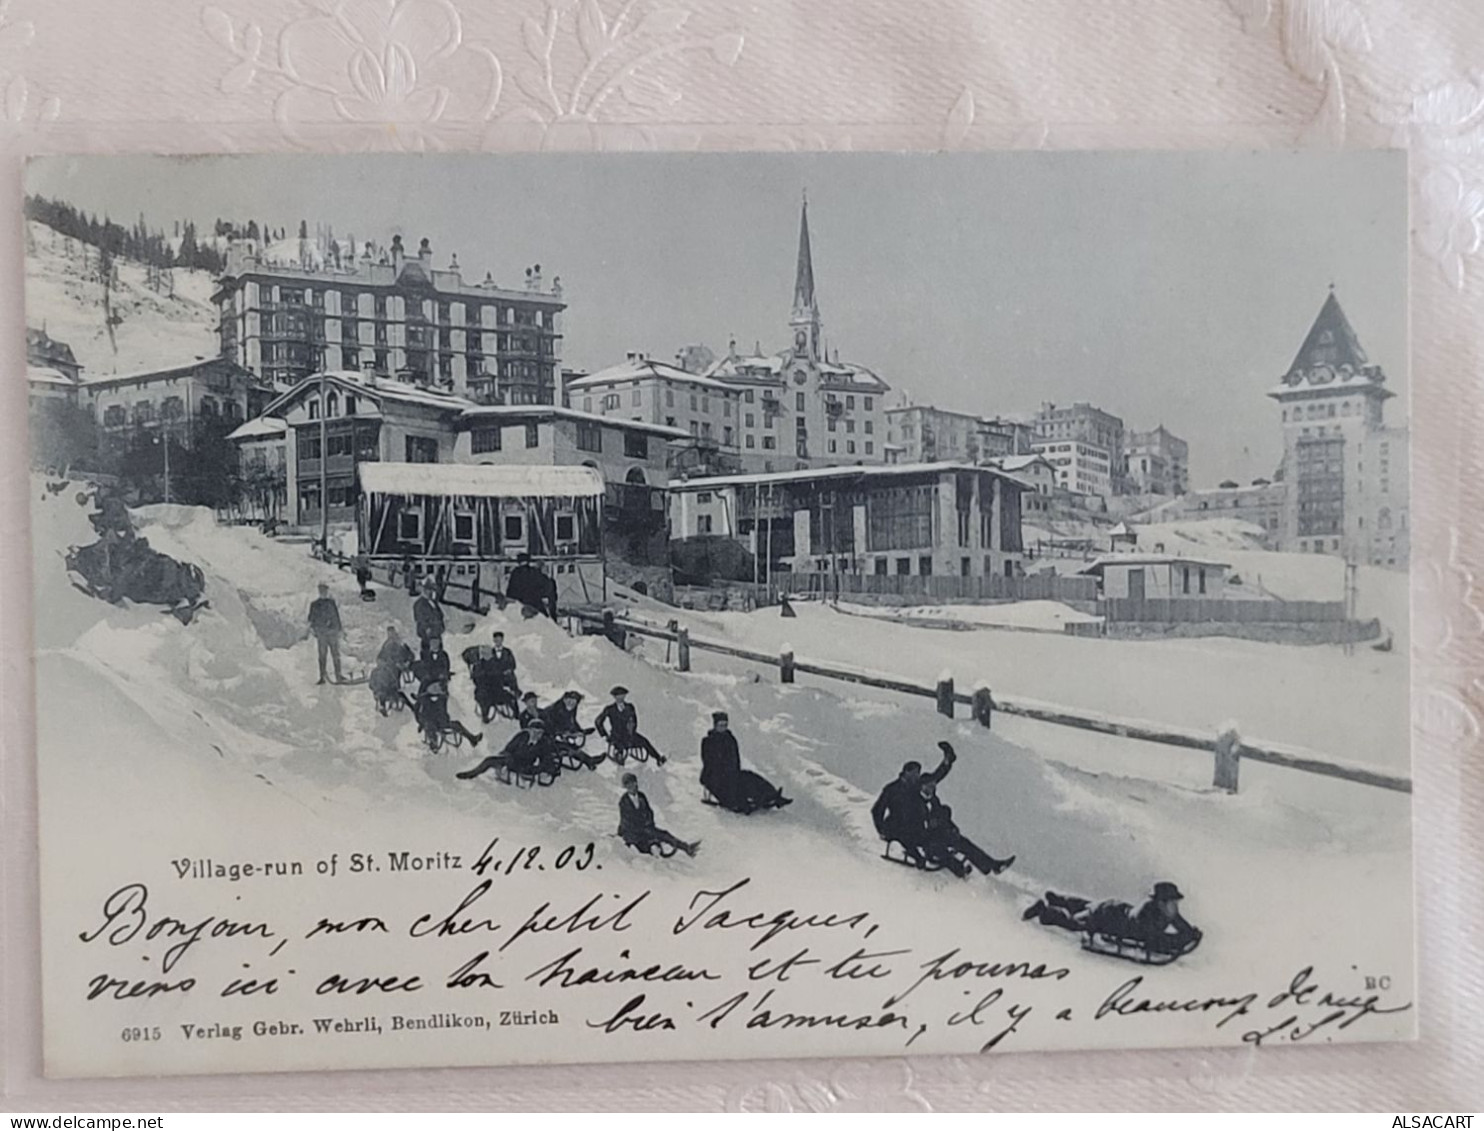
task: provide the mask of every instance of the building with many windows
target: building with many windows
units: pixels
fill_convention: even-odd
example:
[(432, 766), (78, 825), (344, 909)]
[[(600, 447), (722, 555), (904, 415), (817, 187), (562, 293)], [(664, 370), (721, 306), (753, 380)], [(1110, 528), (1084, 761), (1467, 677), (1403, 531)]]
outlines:
[[(409, 381), (388, 381), (367, 373), (341, 371), (308, 377), (268, 406), (262, 417), (233, 434), (245, 458), (260, 451), (269, 462), (277, 433), (284, 443), (286, 522), (310, 528), (324, 520), (338, 526), (354, 522), (359, 496), (357, 467), (368, 462), (583, 465), (599, 470), (609, 487), (611, 511), (639, 508), (648, 516), (664, 511), (653, 490), (667, 484), (668, 444), (686, 439), (687, 433), (660, 425), (604, 417), (551, 405), (484, 405)], [(322, 514), (321, 499), (329, 499), (328, 515)], [(282, 432), (271, 422), (282, 421)]]
[(1286, 483), (1257, 480), (1249, 485), (1239, 485), (1189, 491), (1178, 500), (1155, 512), (1152, 517), (1157, 521), (1180, 519), (1233, 519), (1262, 528), (1264, 544), (1270, 548), (1278, 549), (1287, 495)]
[(435, 269), (428, 240), (424, 239), (416, 255), (406, 255), (399, 235), (384, 252), (367, 244), (359, 260), (352, 252), (341, 267), (322, 268), (306, 260), (290, 265), (267, 261), (251, 241), (235, 240), (228, 249), (226, 267), (213, 298), (218, 310), (221, 355), (284, 391), (304, 376), (321, 371), (369, 371), (388, 378), (403, 377), (420, 386), (442, 390), (483, 403), (550, 404), (557, 401), (564, 304), (558, 279), (546, 290), (539, 267), (528, 269), (522, 289), (501, 287), (488, 275), (479, 284), (466, 284), (455, 259), (445, 269)]
[(670, 534), (679, 544), (692, 539), (719, 538), (735, 540), (755, 558), (766, 560), (769, 572), (867, 574), (881, 576), (1011, 577), (1022, 569), (1021, 498), (1028, 486), (1017, 478), (991, 467), (942, 462), (925, 464), (825, 468), (697, 479), (670, 485)]
[(1123, 461), (1127, 490), (1136, 494), (1181, 495), (1189, 489), (1189, 455), (1187, 442), (1172, 433), (1161, 424), (1151, 431), (1129, 431), (1125, 434)]
[(77, 362), (70, 346), (51, 338), (45, 330), (28, 327), (26, 332), (27, 350), (27, 370), (29, 395), (33, 403), (40, 401), (63, 401), (74, 405), (78, 403), (81, 384), (81, 365)]
[(1282, 382), (1268, 393), (1280, 406), (1284, 438), (1283, 477), (1286, 493), (1279, 542), (1279, 549), (1342, 555), (1348, 560), (1404, 568), (1409, 552), (1409, 441), (1407, 428), (1386, 426), (1384, 404), (1391, 397), (1382, 368), (1370, 362), (1332, 289)]
[(910, 463), (939, 460), (975, 462), (1007, 456), (1028, 455), (1032, 452), (1033, 430), (1031, 425), (1001, 417), (992, 418), (925, 405), (903, 405), (886, 409), (888, 462)]
[(1044, 456), (1057, 470), (1059, 487), (1075, 493), (1106, 498), (1122, 491), (1124, 477), (1122, 465), (1125, 426), (1120, 418), (1083, 402), (1061, 407), (1047, 402), (1035, 417), (1033, 449)]
[(230, 431), (257, 414), (269, 399), (272, 391), (251, 373), (225, 358), (211, 358), (173, 367), (97, 377), (83, 382), (78, 402), (91, 411), (98, 425), (101, 450), (116, 454), (128, 448), (141, 432), (157, 436), (169, 434), (176, 443), (189, 447), (203, 427), (221, 427)]
[(653, 360), (642, 354), (631, 352), (625, 361), (592, 374), (576, 376), (565, 385), (565, 405), (583, 412), (650, 423), (688, 432), (690, 440), (671, 445), (672, 471), (677, 476), (723, 474), (740, 470), (741, 436), (744, 421), (751, 417), (756, 422), (756, 405), (744, 412), (744, 390), (676, 366)]
[(707, 351), (693, 344), (679, 352), (680, 366), (657, 362), (639, 353), (630, 353), (625, 361), (567, 382), (564, 394), (568, 405), (590, 407), (593, 412), (643, 419), (690, 431), (693, 443), (676, 451), (677, 474), (712, 474), (740, 468), (760, 472), (846, 464), (883, 462), (886, 457), (885, 397), (890, 386), (865, 367), (845, 362), (826, 351), (812, 265), (812, 249), (806, 203), (801, 214), (794, 297), (790, 323), (793, 347), (773, 354), (740, 354), (733, 340), (725, 356), (696, 373)]

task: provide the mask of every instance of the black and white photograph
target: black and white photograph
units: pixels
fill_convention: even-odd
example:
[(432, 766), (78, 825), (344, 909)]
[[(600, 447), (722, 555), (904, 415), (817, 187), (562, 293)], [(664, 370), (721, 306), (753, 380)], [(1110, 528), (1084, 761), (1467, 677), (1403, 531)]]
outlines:
[(1417, 1032), (1409, 712), (1408, 162), (1401, 151), (590, 154), (34, 158), (27, 167), (24, 232), (45, 1068), (58, 1077), (1219, 1046), (1281, 1048), (1414, 1039)]

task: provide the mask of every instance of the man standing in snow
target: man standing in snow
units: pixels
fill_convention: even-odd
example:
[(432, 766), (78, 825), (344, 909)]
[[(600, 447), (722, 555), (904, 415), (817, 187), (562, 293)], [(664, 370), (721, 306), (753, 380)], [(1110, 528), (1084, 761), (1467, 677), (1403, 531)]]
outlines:
[(927, 780), (937, 784), (946, 777), (956, 760), (956, 753), (950, 743), (943, 741), (938, 744), (943, 756), (939, 765), (931, 774), (923, 775), (921, 763), (914, 760), (904, 763), (897, 779), (885, 786), (872, 809), (872, 818), (878, 834), (885, 840), (901, 843), (911, 859), (922, 860), (922, 843), (927, 825), (927, 811), (921, 791), (921, 783)]
[(318, 598), (312, 602), (309, 610), (308, 621), (310, 631), (316, 638), (319, 677), (317, 683), (322, 686), (327, 679), (326, 662), (327, 653), (332, 657), (336, 684), (343, 680), (339, 644), (342, 627), (337, 603), (329, 596), (329, 585), (321, 581), (318, 586)]
[(434, 578), (430, 575), (423, 579), (421, 594), (414, 603), (413, 610), (416, 633), (420, 641), (425, 644), (431, 639), (443, 637), (445, 628), (444, 617), (436, 598), (437, 586)]

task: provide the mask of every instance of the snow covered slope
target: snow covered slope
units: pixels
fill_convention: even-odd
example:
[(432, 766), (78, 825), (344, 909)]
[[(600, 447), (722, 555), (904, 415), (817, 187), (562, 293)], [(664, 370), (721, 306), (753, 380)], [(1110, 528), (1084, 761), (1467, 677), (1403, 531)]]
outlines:
[(157, 292), (146, 285), (146, 267), (130, 260), (117, 260), (119, 280), (111, 297), (112, 309), (121, 320), (114, 328), (117, 351), (109, 339), (102, 309), (102, 285), (95, 276), (99, 250), (73, 239), (69, 256), (66, 238), (44, 224), (27, 220), (26, 291), (27, 326), (45, 327), (51, 337), (70, 346), (84, 369), (83, 380), (138, 370), (182, 364), (218, 354), (217, 315), (210, 299), (215, 283), (208, 273), (177, 268), (173, 270), (174, 294)]
[[(1075, 938), (1029, 928), (1018, 914), (1044, 887), (1136, 899), (1157, 879), (1174, 879), (1191, 896), (1185, 909), (1207, 932), (1207, 944), (1163, 978), (1173, 993), (1212, 972), (1284, 985), (1322, 937), (1345, 936), (1357, 961), (1394, 951), (1411, 929), (1404, 914), (1378, 923), (1374, 907), (1406, 907), (1410, 880), (1406, 797), (1337, 784), (1300, 796), (1275, 776), (1254, 775), (1240, 796), (1070, 767), (1052, 749), (936, 715), (925, 703), (830, 688), (777, 685), (763, 673), (701, 661), (690, 675), (672, 671), (654, 640), (626, 655), (599, 637), (570, 637), (547, 620), (448, 611), (454, 716), (475, 721), (471, 690), (456, 656), (500, 628), (519, 659), (521, 681), (547, 701), (570, 686), (584, 692), (586, 720), (618, 681), (629, 687), (644, 728), (672, 761), (637, 769), (663, 826), (704, 843), (697, 859), (662, 861), (630, 853), (615, 837), (619, 769), (609, 764), (530, 792), (454, 775), (477, 757), (466, 748), (428, 756), (407, 713), (381, 718), (366, 687), (315, 686), (315, 658), (302, 626), (316, 583), (328, 581), (343, 613), (350, 669), (368, 665), (389, 623), (411, 626), (405, 594), (381, 589), (376, 603), (358, 601), (351, 577), (244, 527), (219, 527), (206, 510), (159, 506), (135, 512), (141, 531), (156, 549), (202, 566), (211, 605), (188, 627), (154, 609), (106, 607), (70, 587), (59, 567), (65, 546), (92, 538), (70, 491), (43, 499), (38, 485), (34, 519), (44, 873), (94, 874), (97, 845), (75, 835), (47, 835), (62, 814), (96, 813), (99, 837), (124, 820), (140, 853), (238, 851), (247, 838), (311, 859), (329, 843), (395, 844), (431, 831), (455, 844), (482, 843), (493, 828), (508, 842), (595, 842), (607, 884), (633, 881), (668, 891), (720, 890), (745, 875), (775, 899), (866, 899), (891, 910), (890, 943), (930, 948), (944, 940), (981, 942), (992, 954), (1021, 955), (1031, 943), (1070, 967), (1117, 983), (1130, 971), (1079, 950)], [(966, 833), (997, 855), (1019, 854), (1015, 868), (1000, 879), (956, 880), (883, 863), (868, 812), (876, 793), (908, 757), (932, 763), (940, 738), (955, 742), (961, 759), (940, 790)], [(701, 804), (698, 744), (715, 709), (730, 710), (745, 760), (797, 799), (787, 810), (743, 819)], [(878, 633), (912, 631), (807, 608), (788, 628), (811, 645), (847, 621)], [(1370, 894), (1352, 908), (1313, 905), (1312, 891), (1361, 881)], [(1208, 1041), (1209, 1028), (1192, 1021), (1144, 1040)], [(514, 726), (501, 720), (487, 728), (487, 747), (504, 744)], [(1007, 639), (1003, 634), (921, 632), (935, 641), (960, 637)], [(1118, 1043), (1117, 1035), (1083, 1032), (1072, 1043)], [(773, 1034), (770, 1056), (806, 1048)], [(693, 1056), (684, 1043), (648, 1049)], [(739, 623), (735, 639), (756, 635)]]

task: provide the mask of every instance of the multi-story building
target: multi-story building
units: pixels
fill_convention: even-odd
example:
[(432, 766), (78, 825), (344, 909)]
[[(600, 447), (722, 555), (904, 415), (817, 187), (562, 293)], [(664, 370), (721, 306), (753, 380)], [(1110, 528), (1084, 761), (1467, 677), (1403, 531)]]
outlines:
[(565, 400), (567, 406), (584, 412), (656, 424), (690, 433), (688, 442), (671, 445), (674, 475), (722, 474), (740, 470), (741, 438), (746, 420), (755, 428), (758, 409), (744, 405), (746, 391), (711, 378), (631, 352), (625, 361), (592, 374), (573, 378), (566, 383)]
[(1074, 494), (1094, 496), (1105, 499), (1114, 494), (1113, 459), (1109, 449), (1081, 440), (1066, 439), (1062, 440), (1037, 440), (1033, 445), (1035, 453), (1041, 455), (1055, 469), (1058, 487)]
[[(667, 484), (668, 443), (687, 439), (688, 433), (661, 425), (600, 416), (551, 405), (485, 405), (405, 380), (392, 382), (368, 373), (345, 371), (312, 376), (277, 398), (254, 424), (233, 434), (245, 453), (263, 450), (268, 461), (274, 440), (271, 420), (284, 423), (286, 519), (291, 525), (349, 524), (360, 494), (356, 467), (365, 462), (531, 464), (582, 464), (599, 469), (610, 489), (612, 508), (623, 509), (643, 494), (645, 513), (664, 512), (649, 490)], [(321, 513), (322, 498), (329, 498), (328, 515)]]
[(912, 576), (1014, 576), (1022, 564), (1021, 498), (1027, 487), (1022, 481), (993, 467), (942, 462), (925, 464), (825, 468), (697, 479), (670, 485), (670, 534), (675, 541), (721, 537), (735, 540), (774, 571)]
[(1190, 491), (1152, 516), (1158, 521), (1177, 518), (1192, 519), (1231, 518), (1262, 528), (1264, 544), (1271, 548), (1277, 548), (1281, 535), (1283, 515), (1288, 492), (1286, 483), (1258, 480), (1247, 486), (1230, 486)]
[(29, 393), (32, 402), (62, 401), (74, 405), (78, 403), (81, 384), (81, 365), (77, 362), (70, 346), (49, 337), (45, 329), (27, 327), (27, 370)]
[(1169, 432), (1162, 424), (1147, 432), (1130, 431), (1125, 434), (1123, 458), (1127, 489), (1135, 494), (1181, 495), (1188, 491), (1188, 442)]
[(884, 462), (886, 454), (885, 398), (890, 386), (864, 366), (842, 362), (825, 349), (822, 320), (815, 289), (807, 204), (801, 214), (794, 299), (790, 322), (793, 347), (773, 354), (740, 355), (733, 340), (726, 355), (704, 374), (741, 392), (740, 459), (745, 469), (764, 472), (844, 464)]
[(1405, 428), (1386, 427), (1383, 406), (1392, 395), (1381, 367), (1370, 362), (1332, 289), (1282, 382), (1267, 394), (1279, 403), (1284, 434), (1283, 476), (1286, 496), (1279, 540), (1280, 549), (1341, 555), (1351, 561), (1405, 567), (1409, 551), (1408, 434)]
[(895, 457), (893, 462), (915, 463), (945, 460), (976, 462), (985, 455), (981, 446), (982, 419), (977, 415), (938, 408), (931, 405), (904, 405), (886, 409), (887, 442)]
[(928, 405), (905, 405), (886, 409), (888, 462), (907, 463), (940, 460), (978, 462), (999, 457), (1031, 454), (1034, 435), (1032, 424), (999, 417), (989, 418)]
[(233, 241), (214, 301), (218, 309), (221, 355), (285, 391), (304, 376), (321, 371), (370, 371), (385, 377), (407, 376), (414, 384), (444, 390), (482, 403), (551, 404), (557, 401), (564, 304), (559, 279), (545, 290), (540, 267), (528, 269), (523, 289), (499, 287), (488, 274), (480, 284), (466, 284), (454, 258), (447, 269), (434, 269), (429, 241), (424, 239), (416, 256), (406, 255), (398, 235), (387, 250), (342, 258), (343, 267), (323, 269), (306, 260), (289, 266), (267, 261), (251, 241)]
[(1122, 458), (1125, 426), (1120, 418), (1084, 402), (1059, 407), (1047, 401), (1035, 417), (1033, 448), (1057, 468), (1059, 486), (1071, 492), (1104, 498), (1121, 492), (1123, 487)]
[(202, 427), (220, 427), (230, 430), (257, 415), (271, 396), (269, 388), (251, 373), (225, 358), (213, 358), (166, 369), (150, 370), (92, 378), (82, 384), (79, 403), (91, 411), (99, 427), (100, 445), (105, 452), (117, 453), (129, 447), (139, 433), (171, 436), (176, 443), (189, 447)]
[(1051, 498), (1058, 483), (1057, 469), (1042, 455), (1033, 453), (1028, 455), (1010, 455), (993, 457), (987, 463), (1014, 476), (1032, 489), (1022, 494), (1022, 508), (1025, 513), (1043, 513), (1049, 511)]

